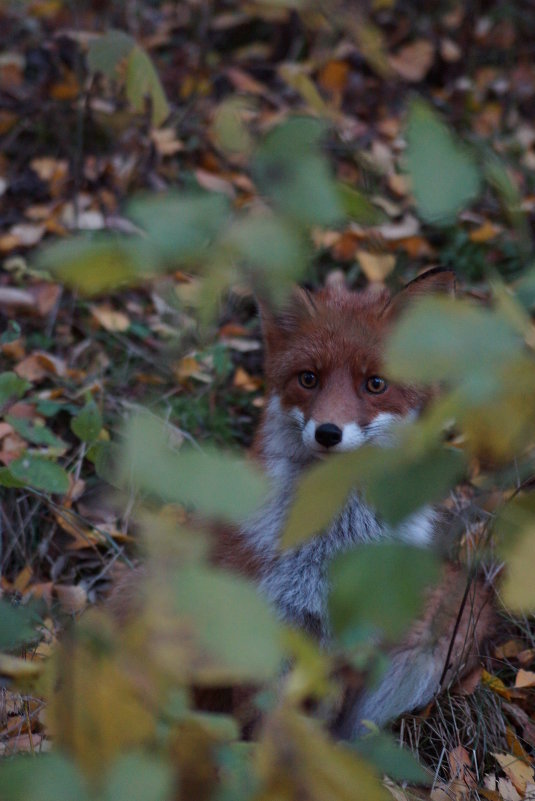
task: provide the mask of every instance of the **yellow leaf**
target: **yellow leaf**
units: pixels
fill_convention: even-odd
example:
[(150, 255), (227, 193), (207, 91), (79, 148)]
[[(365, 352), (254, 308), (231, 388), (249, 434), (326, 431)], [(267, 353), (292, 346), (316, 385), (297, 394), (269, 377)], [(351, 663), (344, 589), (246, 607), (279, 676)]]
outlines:
[(487, 220), (480, 226), (471, 232), (469, 236), (470, 240), (477, 243), (483, 243), (495, 238), (500, 231), (500, 228)]
[(502, 680), (495, 676), (489, 673), (485, 669), (482, 672), (482, 682), (488, 686), (493, 692), (507, 699), (507, 700), (511, 700), (510, 692), (506, 687)]
[(41, 673), (41, 666), (37, 663), (6, 654), (0, 653), (0, 675), (8, 678), (26, 680), (35, 678)]
[(258, 757), (258, 769), (265, 783), (261, 801), (288, 800), (303, 798), (313, 801), (381, 801), (390, 797), (367, 763), (352, 750), (329, 739), (315, 722), (296, 713), (283, 710), (273, 715), (266, 725), (264, 740), (259, 744)]
[(50, 725), (59, 746), (69, 752), (88, 774), (96, 776), (102, 774), (120, 752), (147, 742), (153, 736), (155, 721), (146, 699), (141, 696), (127, 672), (115, 659), (112, 644), (117, 636), (108, 619), (102, 613), (88, 612), (83, 619), (82, 636), (73, 643), (72, 636), (65, 638), (58, 652), (56, 664), (58, 671), (56, 678), (57, 690), (51, 700), (49, 710)]
[(391, 254), (376, 254), (361, 250), (357, 250), (356, 255), (362, 269), (369, 281), (374, 282), (383, 282), (386, 277), (391, 273), (394, 268), (396, 260), (395, 256)]
[(535, 610), (535, 584), (533, 580), (533, 564), (535, 564), (535, 528), (526, 526), (522, 534), (507, 553), (507, 569), (502, 589), (503, 602), (509, 609), (521, 611)]
[(297, 64), (284, 64), (279, 68), (279, 72), (283, 80), (293, 89), (300, 94), (312, 109), (323, 116), (331, 116), (331, 111), (319, 93), (314, 83), (301, 66)]

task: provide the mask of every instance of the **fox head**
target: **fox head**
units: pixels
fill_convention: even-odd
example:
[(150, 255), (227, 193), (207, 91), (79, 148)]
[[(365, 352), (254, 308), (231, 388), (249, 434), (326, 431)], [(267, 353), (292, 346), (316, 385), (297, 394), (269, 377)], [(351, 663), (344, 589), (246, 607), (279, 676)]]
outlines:
[(351, 292), (341, 285), (328, 286), (312, 294), (300, 289), (295, 290), (286, 306), (276, 314), (261, 306), (261, 314), (266, 354), (265, 367), (268, 397), (265, 419), (259, 448), (267, 455), (286, 450), (286, 455), (294, 461), (305, 462), (322, 454), (354, 449), (366, 442), (383, 438), (394, 421), (418, 413), (430, 394), (425, 389), (392, 383), (383, 370), (383, 351), (387, 335), (400, 310), (413, 299), (431, 292), (454, 292), (454, 274), (448, 271), (429, 270), (392, 297), (386, 289), (370, 288), (360, 292)]

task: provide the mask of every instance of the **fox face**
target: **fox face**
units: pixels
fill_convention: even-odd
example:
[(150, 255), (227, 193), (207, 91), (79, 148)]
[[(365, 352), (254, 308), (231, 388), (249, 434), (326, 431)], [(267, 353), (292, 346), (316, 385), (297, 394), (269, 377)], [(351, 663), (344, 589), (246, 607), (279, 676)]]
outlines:
[(280, 437), (283, 426), (289, 456), (303, 463), (328, 453), (352, 450), (367, 442), (387, 440), (392, 423), (417, 414), (429, 397), (429, 391), (390, 381), (383, 368), (384, 347), (389, 332), (400, 311), (410, 299), (423, 294), (453, 288), (453, 273), (429, 271), (392, 298), (387, 290), (370, 289), (354, 293), (339, 285), (327, 287), (313, 294), (300, 290), (295, 291), (288, 305), (277, 315), (262, 310), (262, 318), (266, 348), (266, 379), (268, 387), (268, 403), (262, 437), (269, 452), (268, 438), (272, 440), (275, 421)]

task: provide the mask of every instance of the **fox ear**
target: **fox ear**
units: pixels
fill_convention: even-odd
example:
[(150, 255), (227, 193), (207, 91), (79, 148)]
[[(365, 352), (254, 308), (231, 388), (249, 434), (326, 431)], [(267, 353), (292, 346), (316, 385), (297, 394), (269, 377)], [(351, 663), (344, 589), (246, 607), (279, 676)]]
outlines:
[(451, 270), (440, 268), (433, 268), (422, 274), (410, 282), (397, 294), (392, 298), (384, 309), (384, 313), (390, 316), (396, 316), (404, 310), (413, 301), (431, 294), (446, 294), (451, 296), (455, 296), (456, 278), (455, 273)]
[(270, 299), (256, 297), (263, 336), (268, 350), (276, 343), (295, 332), (304, 318), (313, 316), (316, 309), (312, 294), (308, 291), (296, 286), (281, 306), (276, 307)]

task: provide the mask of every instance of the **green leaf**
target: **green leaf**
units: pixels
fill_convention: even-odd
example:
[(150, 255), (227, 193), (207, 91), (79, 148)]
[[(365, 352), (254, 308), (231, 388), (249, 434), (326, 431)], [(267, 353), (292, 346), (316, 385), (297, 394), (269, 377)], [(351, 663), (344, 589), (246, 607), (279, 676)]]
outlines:
[(102, 418), (99, 410), (96, 404), (93, 400), (89, 400), (85, 405), (78, 415), (71, 420), (71, 429), (76, 436), (84, 442), (91, 443), (96, 440), (102, 428)]
[[(458, 450), (436, 446), (421, 452), (411, 453), (410, 448), (403, 446), (397, 449), (387, 449), (384, 454), (378, 450), (370, 460), (369, 473), (362, 481), (366, 500), (389, 525), (397, 525), (426, 505), (441, 501), (451, 488), (461, 480), (466, 468), (466, 460), (464, 454)], [(363, 471), (367, 473), (367, 467), (363, 466)]]
[(249, 153), (252, 147), (252, 139), (244, 121), (245, 115), (251, 111), (252, 105), (251, 101), (243, 97), (237, 96), (232, 96), (223, 101), (216, 109), (213, 126), (214, 134), (218, 147), (230, 154)]
[(395, 447), (365, 446), (353, 452), (331, 456), (327, 461), (314, 465), (304, 475), (299, 484), (282, 539), (282, 547), (291, 547), (299, 544), (327, 527), (341, 510), (352, 491), (359, 490), (367, 501), (389, 525), (397, 525), (424, 506), (439, 501), (462, 476), (465, 468), (465, 461), (462, 452), (439, 447), (431, 436), (429, 442), (421, 441), (424, 434), (416, 426), (404, 432), (400, 443)]
[(31, 384), (25, 379), (21, 378), (13, 372), (8, 371), (0, 374), (0, 407), (9, 401), (17, 399), (23, 396), (26, 391), (30, 388)]
[(112, 765), (109, 771), (102, 796), (102, 801), (167, 801), (172, 797), (175, 780), (174, 772), (170, 763), (166, 763), (156, 757), (146, 753), (141, 752), (123, 755)]
[(402, 317), (387, 346), (385, 370), (390, 377), (406, 383), (431, 383), (437, 381), (447, 381), (458, 383), (472, 378), (475, 372), (491, 375), (495, 370), (518, 354), (523, 346), (521, 338), (501, 315), (470, 303), (435, 297), (421, 299), (414, 303)]
[(170, 111), (164, 91), (159, 79), (158, 74), (151, 60), (145, 51), (136, 45), (130, 52), (127, 61), (126, 84), (126, 91), (128, 99), (136, 111), (142, 113), (145, 109), (146, 98), (150, 98), (152, 111), (152, 124), (159, 127), (169, 116)]
[(449, 130), (429, 105), (421, 100), (415, 100), (410, 104), (407, 128), (407, 163), (414, 195), (420, 216), (426, 221), (441, 225), (453, 223), (458, 212), (479, 194), (481, 185), (480, 172), (472, 156)]
[(295, 117), (269, 133), (256, 155), (253, 164), (253, 174), (261, 192), (265, 193), (283, 213), (306, 225), (330, 225), (341, 221), (343, 213), (335, 183), (332, 178), (326, 161), (320, 152), (319, 142), (325, 131), (325, 127), (318, 119)]
[(29, 756), (18, 756), (11, 760), (3, 760), (0, 769), (0, 783), (2, 790), (2, 801), (61, 801), (89, 801), (89, 793), (85, 780), (74, 766), (65, 756), (57, 752), (49, 754), (40, 754)]
[(31, 454), (27, 452), (22, 456), (10, 463), (9, 468), (12, 475), (18, 480), (31, 487), (55, 494), (63, 494), (67, 492), (69, 488), (69, 482), (68, 475), (65, 470), (55, 463), (41, 456)]
[(5, 419), (14, 429), (18, 434), (28, 442), (38, 445), (42, 445), (57, 449), (61, 454), (68, 448), (67, 443), (60, 438), (54, 435), (45, 425), (41, 425), (32, 420), (22, 418), (18, 418), (8, 414)]
[(355, 750), (378, 770), (379, 776), (387, 775), (397, 781), (406, 781), (413, 784), (426, 785), (431, 783), (432, 777), (418, 762), (414, 756), (406, 748), (401, 748), (391, 735), (385, 733), (381, 733), (361, 738), (354, 743)]
[(431, 551), (397, 543), (382, 543), (356, 547), (349, 552), (335, 558), (331, 564), (330, 573), (332, 588), (329, 599), (329, 612), (335, 634), (345, 642), (351, 642), (355, 632), (362, 627), (372, 625), (379, 628), (388, 639), (396, 639), (404, 632), (421, 609), (424, 588), (437, 581), (440, 572), (438, 559)]
[(260, 790), (260, 781), (254, 770), (253, 758), (255, 745), (250, 742), (237, 742), (221, 746), (217, 752), (217, 759), (221, 780), (216, 789), (212, 801), (250, 801), (258, 795)]
[(27, 485), (24, 482), (17, 479), (12, 475), (7, 467), (0, 467), (0, 485), (9, 488), (21, 488)]
[(338, 182), (337, 189), (340, 200), (344, 210), (347, 216), (362, 225), (377, 225), (385, 221), (386, 215), (372, 204), (364, 194), (352, 187), (344, 183)]
[(36, 634), (34, 628), (36, 622), (34, 608), (26, 606), (15, 607), (5, 600), (0, 599), (0, 650), (10, 650), (25, 643), (36, 639)]
[(535, 497), (529, 494), (515, 499), (504, 505), (496, 520), (493, 532), (500, 546), (500, 554), (506, 559), (507, 565), (503, 582), (500, 591), (500, 596), (507, 608), (520, 613), (528, 613), (535, 610), (535, 583), (533, 579), (533, 566), (535, 562)]
[(124, 61), (136, 45), (135, 41), (132, 37), (120, 30), (110, 30), (91, 42), (88, 49), (87, 58), (88, 69), (92, 72), (100, 72), (110, 79), (118, 77), (118, 68), (122, 61)]
[(171, 192), (165, 195), (140, 197), (129, 204), (127, 212), (147, 233), (149, 246), (160, 258), (173, 264), (186, 263), (199, 257), (219, 232), (229, 215), (229, 201), (222, 194), (194, 193), (190, 194)]
[(187, 503), (207, 515), (229, 519), (239, 519), (257, 507), (264, 496), (266, 485), (264, 478), (253, 464), (237, 457), (215, 451), (203, 452), (189, 448), (174, 452), (168, 445), (172, 431), (162, 421), (147, 415), (140, 415), (131, 420), (126, 430), (122, 473), (124, 478), (169, 502)]
[(249, 679), (256, 681), (272, 678), (277, 672), (282, 656), (279, 641), (279, 628), (272, 611), (253, 585), (239, 576), (201, 566), (191, 565), (179, 571), (173, 585), (173, 595), (176, 612), (194, 623), (195, 635), (201, 648), (220, 666), (229, 670), (237, 681)]
[(135, 283), (148, 273), (147, 265), (151, 263), (142, 240), (133, 237), (128, 239), (104, 234), (99, 236), (89, 237), (84, 236), (56, 242), (42, 250), (37, 259), (38, 268), (50, 272), (58, 280), (68, 286), (76, 289), (86, 296), (91, 296), (112, 290), (122, 285)]
[(280, 298), (288, 293), (288, 287), (302, 276), (307, 262), (308, 250), (301, 234), (281, 218), (273, 215), (259, 215), (242, 218), (234, 223), (230, 229), (224, 243), (236, 251), (239, 259), (244, 261), (247, 268), (261, 272), (261, 282), (267, 285), (271, 297)]

